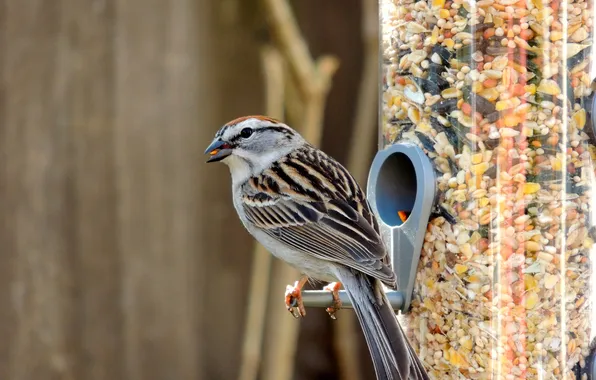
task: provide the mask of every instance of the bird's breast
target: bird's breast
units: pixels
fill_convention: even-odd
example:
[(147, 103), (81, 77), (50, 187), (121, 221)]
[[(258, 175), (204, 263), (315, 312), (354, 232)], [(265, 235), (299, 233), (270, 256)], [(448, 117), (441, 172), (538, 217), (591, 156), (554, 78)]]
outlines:
[(334, 275), (333, 266), (337, 264), (327, 260), (323, 260), (315, 257), (311, 254), (299, 251), (285, 244), (266, 233), (256, 226), (247, 218), (243, 208), (241, 196), (238, 192), (234, 192), (234, 205), (237, 211), (241, 221), (249, 233), (274, 256), (290, 265), (299, 271), (314, 279), (331, 282), (337, 281)]

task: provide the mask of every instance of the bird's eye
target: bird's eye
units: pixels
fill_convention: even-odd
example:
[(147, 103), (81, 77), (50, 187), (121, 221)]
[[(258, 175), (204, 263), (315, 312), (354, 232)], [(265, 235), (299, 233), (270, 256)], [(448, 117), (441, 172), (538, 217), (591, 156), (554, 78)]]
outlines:
[(252, 135), (253, 131), (251, 128), (245, 128), (241, 130), (240, 135), (243, 138), (248, 138)]

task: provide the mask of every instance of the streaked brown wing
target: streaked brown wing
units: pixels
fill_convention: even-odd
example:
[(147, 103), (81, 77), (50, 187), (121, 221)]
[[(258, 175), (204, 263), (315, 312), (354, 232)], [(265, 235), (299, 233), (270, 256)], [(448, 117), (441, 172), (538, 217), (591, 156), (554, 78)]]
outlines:
[(310, 254), (320, 259), (338, 262), (389, 283), (393, 283), (393, 273), (383, 264), (382, 259), (385, 255), (385, 249), (379, 237), (365, 220), (342, 201), (335, 201), (326, 208), (322, 203), (306, 204), (299, 204), (289, 200), (281, 200), (261, 206), (243, 204), (248, 219), (270, 236), (295, 249)]
[[(293, 155), (248, 182), (243, 201), (244, 209), (249, 220), (270, 236), (289, 246), (323, 260), (335, 261), (379, 279), (390, 286), (394, 286), (395, 276), (387, 264), (386, 250), (378, 232), (378, 227), (362, 191), (343, 167), (320, 152), (311, 150), (306, 152), (297, 152), (310, 157)], [(304, 165), (305, 159), (309, 159), (308, 166)]]

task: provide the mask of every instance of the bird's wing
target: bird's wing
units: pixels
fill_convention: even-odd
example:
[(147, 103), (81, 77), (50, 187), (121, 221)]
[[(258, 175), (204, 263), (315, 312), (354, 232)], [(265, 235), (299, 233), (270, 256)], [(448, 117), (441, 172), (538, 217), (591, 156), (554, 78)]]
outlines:
[(245, 184), (243, 206), (247, 218), (256, 226), (275, 239), (295, 249), (312, 255), (320, 259), (337, 262), (372, 276), (393, 287), (395, 282), (395, 276), (388, 264), (385, 247), (380, 237), (376, 220), (361, 189), (345, 168), (325, 154), (310, 147), (306, 147), (288, 156)]

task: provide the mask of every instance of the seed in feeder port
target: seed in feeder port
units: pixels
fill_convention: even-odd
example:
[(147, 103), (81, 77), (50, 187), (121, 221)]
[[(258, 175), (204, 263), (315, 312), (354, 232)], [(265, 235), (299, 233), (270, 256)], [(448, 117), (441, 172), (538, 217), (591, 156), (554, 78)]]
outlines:
[(406, 211), (398, 211), (398, 215), (399, 217), (403, 224), (406, 221), (409, 216), (410, 213)]

